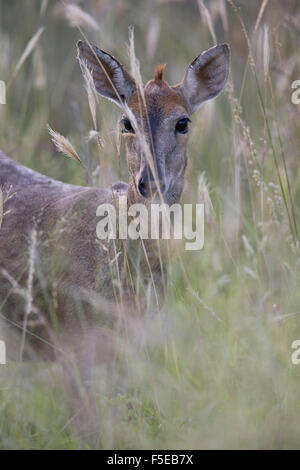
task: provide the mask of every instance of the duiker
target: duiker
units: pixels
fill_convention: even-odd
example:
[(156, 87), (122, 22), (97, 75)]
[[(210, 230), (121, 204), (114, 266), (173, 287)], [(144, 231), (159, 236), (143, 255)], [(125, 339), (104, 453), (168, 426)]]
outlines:
[[(218, 45), (202, 53), (189, 66), (181, 83), (171, 87), (164, 79), (164, 66), (157, 66), (154, 77), (141, 91), (132, 77), (115, 57), (80, 40), (78, 44), (78, 55), (81, 63), (85, 63), (91, 74), (97, 92), (122, 107), (124, 113), (121, 122), (130, 177), (129, 184), (121, 182), (115, 183), (107, 190), (69, 185), (48, 178), (18, 164), (0, 152), (0, 183), (4, 196), (4, 215), (0, 235), (0, 312), (10, 323), (18, 326), (24, 340), (8, 340), (7, 351), (21, 349), (21, 356), (56, 357), (64, 363), (68, 387), (75, 396), (76, 382), (71, 372), (70, 352), (75, 354), (80, 371), (86, 372), (94, 360), (101, 360), (116, 349), (113, 340), (108, 334), (120, 318), (119, 311), (123, 312), (121, 324), (126, 317), (132, 331), (139, 322), (145, 309), (143, 299), (154, 297), (157, 304), (159, 293), (166, 287), (166, 257), (155, 241), (121, 240), (99, 241), (96, 236), (97, 207), (103, 203), (117, 204), (120, 196), (125, 194), (130, 205), (137, 202), (150, 205), (159, 198), (169, 205), (180, 201), (187, 163), (187, 145), (191, 115), (207, 100), (214, 98), (221, 92), (227, 80), (229, 69), (229, 49), (227, 45)], [(137, 278), (146, 289), (137, 288)]]

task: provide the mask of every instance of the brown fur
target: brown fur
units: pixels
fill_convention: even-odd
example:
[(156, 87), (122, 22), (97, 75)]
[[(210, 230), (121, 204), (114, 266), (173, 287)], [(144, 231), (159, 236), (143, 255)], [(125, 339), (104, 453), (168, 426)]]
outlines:
[(158, 64), (155, 69), (154, 79), (155, 81), (159, 81), (163, 80), (164, 73), (166, 66), (166, 64)]
[(186, 112), (186, 103), (182, 94), (178, 88), (170, 85), (164, 80), (157, 81), (155, 80), (150, 80), (146, 85), (144, 91), (146, 104), (146, 108), (141, 97), (138, 93), (134, 93), (130, 102), (130, 107), (135, 115), (139, 116), (139, 119), (145, 119), (147, 114), (151, 114), (155, 107), (162, 118), (170, 115), (176, 108)]
[[(157, 183), (162, 190), (164, 202), (170, 205), (181, 200), (187, 161), (188, 132), (177, 132), (177, 122), (188, 117), (205, 100), (217, 96), (226, 82), (229, 68), (229, 48), (224, 45), (213, 48), (201, 55), (187, 73), (182, 83), (172, 87), (163, 79), (165, 64), (156, 67), (154, 80), (149, 81), (144, 89), (145, 103), (139, 94), (133, 78), (114, 57), (95, 47), (80, 41), (77, 46), (80, 59), (85, 61), (92, 74), (97, 92), (119, 104), (124, 101), (130, 107), (150, 149), (157, 178), (155, 185), (149, 167), (149, 157), (133, 129), (124, 134), (130, 183), (115, 183), (107, 190), (69, 185), (53, 180), (26, 168), (10, 159), (0, 151), (0, 186), (4, 188), (4, 194), (11, 185), (14, 196), (5, 202), (3, 223), (0, 232), (0, 313), (8, 318), (7, 325), (14, 324), (22, 331), (25, 305), (24, 294), (28, 281), (28, 255), (32, 231), (36, 229), (37, 237), (34, 276), (31, 294), (34, 308), (44, 320), (35, 331), (26, 330), (26, 346), (32, 345), (39, 359), (54, 355), (63, 363), (67, 381), (67, 388), (73, 396), (79, 394), (73, 374), (73, 365), (69, 353), (75, 353), (81, 377), (87, 379), (92, 365), (119, 350), (112, 337), (115, 330), (132, 334), (132, 339), (142, 337), (135, 334), (140, 327), (146, 332), (147, 314), (157, 309), (161, 292), (165, 292), (166, 256), (158, 249), (157, 240), (134, 240), (98, 241), (96, 234), (96, 209), (102, 203), (118, 204), (118, 195), (127, 195), (129, 205), (142, 201), (149, 208), (157, 196)], [(85, 419), (86, 410), (77, 410), (81, 397), (73, 404), (80, 428)], [(147, 196), (138, 190), (139, 184), (147, 175), (151, 193)], [(149, 299), (149, 309), (145, 309), (145, 298)], [(205, 80), (207, 68), (209, 66), (209, 80)], [(103, 65), (99, 65), (96, 55)], [(30, 311), (29, 320), (34, 315)]]
[[(35, 172), (10, 159), (0, 151), (0, 185), (5, 196), (10, 187), (13, 195), (4, 205), (5, 214), (0, 232), (0, 313), (8, 319), (1, 334), (6, 343), (8, 360), (18, 359), (21, 345), (21, 334), (24, 321), (25, 299), (18, 291), (27, 289), (31, 235), (34, 228), (37, 234), (32, 291), (33, 311), (29, 313), (23, 358), (32, 360), (55, 359), (63, 364), (67, 390), (70, 396), (77, 429), (89, 428), (94, 411), (89, 418), (88, 409), (78, 414), (78, 404), (82, 405), (74, 371), (73, 354), (76, 358), (82, 381), (90, 380), (91, 365), (111, 359), (117, 354), (120, 344), (113, 339), (121, 332), (131, 333), (131, 342), (140, 342), (146, 327), (146, 308), (141, 299), (136, 298), (136, 276), (139, 271), (139, 288), (153, 295), (147, 286), (151, 278), (148, 263), (150, 263), (154, 281), (159, 297), (162, 286), (162, 273), (155, 240), (155, 250), (151, 246), (152, 240), (145, 240), (144, 246), (148, 254), (147, 260), (140, 242), (132, 240), (111, 242), (96, 240), (96, 225), (99, 221), (96, 212), (98, 206), (104, 203), (117, 204), (119, 194), (127, 194), (129, 204), (135, 201), (134, 191), (125, 183), (116, 183), (108, 190), (65, 184)], [(19, 289), (13, 288), (15, 282)]]

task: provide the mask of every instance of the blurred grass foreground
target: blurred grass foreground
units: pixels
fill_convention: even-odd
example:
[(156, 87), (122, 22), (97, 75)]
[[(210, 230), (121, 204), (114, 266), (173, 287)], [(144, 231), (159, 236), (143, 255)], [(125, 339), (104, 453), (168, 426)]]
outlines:
[[(0, 0), (0, 79), (6, 83), (6, 104), (0, 104), (0, 148), (12, 158), (37, 171), (69, 183), (107, 187), (115, 180), (128, 180), (123, 148), (119, 138), (119, 109), (101, 98), (93, 120), (77, 61), (75, 44), (83, 32), (89, 40), (128, 64), (128, 28), (134, 26), (136, 52), (145, 82), (152, 78), (155, 64), (167, 62), (165, 77), (172, 85), (180, 81), (187, 66), (199, 53), (216, 43), (227, 42), (231, 48), (231, 77), (224, 93), (214, 102), (209, 102), (193, 117), (189, 145), (190, 158), (184, 194), (184, 202), (205, 202), (205, 247), (197, 253), (185, 251), (180, 243), (174, 247), (170, 266), (168, 291), (163, 310), (153, 321), (147, 347), (138, 351), (130, 349), (124, 353), (124, 361), (95, 371), (98, 402), (102, 417), (99, 427), (99, 441), (87, 441), (84, 446), (116, 449), (213, 448), (298, 448), (300, 441), (300, 405), (299, 398), (300, 366), (292, 363), (292, 342), (300, 338), (300, 258), (299, 254), (300, 158), (300, 107), (291, 100), (293, 81), (300, 79), (300, 6), (297, 0), (248, 1), (244, 0), (90, 0), (84, 1)], [(54, 363), (19, 364), (0, 365), (0, 449), (74, 449), (82, 446), (73, 429), (59, 369)], [(55, 152), (47, 129), (48, 124), (70, 140), (93, 176), (87, 179), (85, 169)]]

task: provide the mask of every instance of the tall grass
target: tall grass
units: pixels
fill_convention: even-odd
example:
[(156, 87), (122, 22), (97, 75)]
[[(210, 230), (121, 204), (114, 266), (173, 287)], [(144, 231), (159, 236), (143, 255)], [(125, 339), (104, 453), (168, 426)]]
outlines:
[[(0, 368), (0, 448), (76, 448), (80, 446), (112, 448), (294, 448), (299, 446), (299, 368), (291, 362), (291, 343), (300, 336), (300, 265), (297, 221), (299, 217), (300, 192), (298, 154), (300, 141), (298, 107), (291, 103), (291, 84), (300, 74), (298, 49), (300, 9), (296, 1), (171, 1), (135, 1), (39, 2), (32, 0), (21, 2), (0, 2), (0, 79), (9, 83), (6, 105), (0, 105), (0, 148), (13, 158), (42, 173), (75, 184), (87, 184), (86, 169), (57, 154), (48, 133), (48, 123), (71, 142), (89, 171), (88, 182), (104, 187), (119, 179), (128, 180), (123, 145), (119, 143), (119, 110), (102, 98), (94, 109), (92, 90), (88, 101), (76, 58), (75, 42), (82, 37), (77, 25), (89, 40), (128, 64), (138, 57), (144, 82), (152, 77), (156, 63), (167, 62), (166, 79), (173, 84), (181, 80), (187, 66), (200, 52), (218, 42), (229, 42), (232, 51), (231, 79), (226, 91), (213, 103), (207, 103), (192, 119), (189, 146), (190, 156), (184, 202), (206, 202), (205, 248), (197, 253), (184, 251), (183, 243), (172, 243), (168, 279), (167, 295), (163, 310), (149, 326), (147, 346), (138, 348), (122, 337), (122, 356), (114, 364), (95, 368), (94, 382), (101, 418), (98, 437), (81, 444), (73, 430), (59, 368), (51, 364), (23, 364), (22, 370), (13, 362)], [(128, 28), (131, 24), (135, 31), (135, 54), (132, 40), (128, 58)], [(9, 188), (2, 188), (3, 214)], [(0, 333), (7, 326), (2, 318)]]

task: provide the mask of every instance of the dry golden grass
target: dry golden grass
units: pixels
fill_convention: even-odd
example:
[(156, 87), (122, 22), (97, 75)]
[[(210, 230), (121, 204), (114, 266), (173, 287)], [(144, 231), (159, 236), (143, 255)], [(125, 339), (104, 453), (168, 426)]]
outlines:
[[(192, 118), (189, 146), (190, 156), (184, 202), (206, 202), (205, 248), (198, 253), (185, 252), (181, 243), (172, 245), (167, 296), (164, 309), (149, 326), (147, 348), (138, 348), (124, 337), (120, 338), (123, 355), (112, 367), (95, 369), (94, 385), (102, 418), (97, 446), (92, 440), (85, 446), (108, 448), (297, 448), (299, 444), (299, 367), (291, 362), (291, 343), (300, 336), (300, 262), (298, 233), (300, 198), (298, 149), (300, 145), (299, 106), (291, 104), (291, 82), (300, 78), (299, 50), (300, 10), (297, 1), (171, 0), (128, 2), (92, 1), (78, 5), (68, 2), (69, 17), (50, 2), (29, 1), (20, 8), (20, 2), (13, 0), (0, 5), (1, 31), (0, 77), (10, 84), (6, 106), (0, 106), (0, 148), (17, 160), (43, 173), (74, 184), (86, 184), (86, 172), (71, 161), (55, 157), (46, 127), (48, 122), (61, 133), (50, 130), (57, 149), (88, 168), (92, 183), (108, 188), (112, 181), (129, 178), (117, 130), (121, 110), (101, 99), (97, 103), (87, 75), (85, 90), (76, 58), (75, 42), (83, 36), (130, 66), (141, 87), (141, 70), (144, 83), (151, 78), (156, 64), (167, 62), (166, 79), (173, 84), (180, 81), (187, 66), (200, 52), (218, 42), (229, 42), (232, 55), (231, 78), (225, 93), (212, 105), (207, 104)], [(72, 428), (59, 370), (44, 364), (26, 366), (21, 374), (17, 364), (12, 363), (1, 370), (0, 448), (77, 448), (82, 446)], [(45, 77), (35, 86), (37, 63)], [(5, 218), (6, 188), (2, 188), (2, 213)], [(130, 34), (127, 48), (128, 28), (133, 23), (136, 37)], [(145, 141), (145, 150), (151, 162), (151, 155)]]
[(68, 139), (52, 129), (48, 125), (48, 130), (51, 137), (52, 142), (53, 142), (58, 152), (60, 152), (72, 159), (78, 163), (83, 164), (79, 156), (71, 143)]

